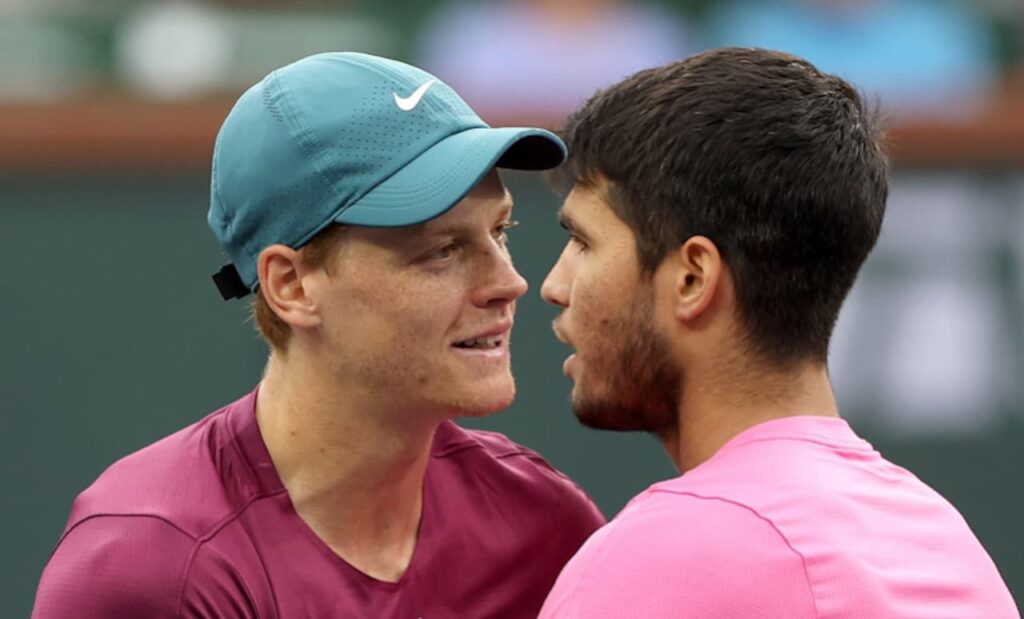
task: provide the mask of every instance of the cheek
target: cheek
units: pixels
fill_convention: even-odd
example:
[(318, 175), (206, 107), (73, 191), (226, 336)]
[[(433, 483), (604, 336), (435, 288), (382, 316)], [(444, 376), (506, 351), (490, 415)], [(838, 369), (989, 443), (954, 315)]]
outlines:
[(607, 327), (614, 309), (617, 305), (624, 301), (625, 290), (612, 280), (597, 275), (584, 274), (577, 277), (572, 289), (569, 308), (577, 327), (584, 330), (579, 336), (595, 336), (595, 331)]
[(412, 349), (422, 345), (431, 331), (429, 323), (425, 320), (422, 313), (414, 308), (391, 303), (365, 305), (361, 304), (351, 308), (347, 314), (335, 317), (339, 322), (339, 328), (336, 333), (342, 345), (358, 343), (362, 353), (376, 356), (385, 350)]
[(338, 325), (337, 334), (343, 345), (345, 340), (363, 342), (377, 349), (402, 349), (410, 351), (425, 347), (435, 347), (439, 341), (446, 341), (453, 326), (458, 320), (460, 307), (457, 293), (450, 288), (422, 279), (418, 281), (399, 280), (390, 282), (376, 281), (349, 291), (343, 298), (338, 298), (337, 309), (333, 317)]
[(573, 290), (570, 307), (572, 335), (577, 354), (592, 371), (614, 367), (624, 344), (633, 337), (635, 329), (644, 325), (637, 323), (632, 311), (643, 291), (635, 279), (609, 269), (590, 278), (578, 280)]

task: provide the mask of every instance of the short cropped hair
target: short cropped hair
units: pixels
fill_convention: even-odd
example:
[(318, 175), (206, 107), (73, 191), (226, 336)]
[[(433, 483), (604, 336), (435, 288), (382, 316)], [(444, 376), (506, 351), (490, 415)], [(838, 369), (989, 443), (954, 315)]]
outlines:
[[(257, 330), (274, 351), (285, 352), (291, 336), (291, 328), (270, 307), (262, 293), (262, 289), (258, 289), (254, 295), (250, 305), (250, 313)], [(345, 227), (341, 225), (331, 225), (316, 235), (297, 251), (305, 264), (314, 268), (326, 268), (327, 264), (336, 256), (340, 246), (340, 233)]]
[(568, 171), (576, 184), (592, 188), (605, 178), (609, 206), (634, 232), (641, 269), (649, 277), (672, 249), (699, 234), (713, 240), (735, 281), (739, 316), (750, 351), (774, 363), (788, 364), (806, 360), (826, 361), (829, 341), (842, 304), (879, 235), (888, 193), (888, 161), (881, 145), (882, 134), (877, 106), (867, 106), (855, 88), (839, 77), (822, 72), (797, 56), (760, 49), (724, 48), (703, 53), (657, 68), (644, 70), (594, 95), (569, 118), (563, 132), (571, 153)]

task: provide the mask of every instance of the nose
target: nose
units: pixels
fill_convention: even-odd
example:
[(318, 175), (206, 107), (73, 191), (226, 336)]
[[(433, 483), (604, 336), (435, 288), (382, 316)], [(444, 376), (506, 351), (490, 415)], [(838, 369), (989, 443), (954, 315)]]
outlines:
[(556, 263), (549, 272), (544, 281), (541, 288), (541, 297), (548, 303), (563, 308), (568, 307), (571, 285), (570, 271), (569, 246), (567, 245), (560, 256)]
[(511, 303), (525, 295), (528, 289), (528, 283), (515, 268), (510, 255), (504, 248), (495, 248), (489, 252), (484, 279), (485, 285), (479, 286), (474, 296), (474, 303), (481, 307), (499, 306)]

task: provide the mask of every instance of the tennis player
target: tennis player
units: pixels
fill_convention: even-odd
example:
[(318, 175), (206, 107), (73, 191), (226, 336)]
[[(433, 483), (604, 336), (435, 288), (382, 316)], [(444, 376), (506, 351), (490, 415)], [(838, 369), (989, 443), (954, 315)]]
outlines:
[(351, 52), (314, 55), (274, 72), (242, 95), (220, 129), (214, 150), (209, 224), (232, 262), (214, 277), (225, 299), (255, 294), (254, 318), (272, 348), (263, 378), (252, 392), (200, 421), (116, 463), (75, 500), (66, 528), (42, 575), (33, 614), (35, 618), (237, 618), (346, 617), (427, 619), (535, 616), (560, 569), (604, 519), (584, 493), (536, 454), (495, 433), (461, 430), (451, 418), (491, 414), (510, 405), (515, 392), (509, 357), (515, 302), (527, 289), (505, 246), (513, 204), (494, 167), (540, 170), (561, 164), (566, 150), (557, 136), (535, 128), (489, 128), (449, 87), (430, 74), (398, 62)]
[(877, 121), (851, 85), (789, 54), (727, 47), (636, 74), (592, 97), (570, 119), (567, 130), (575, 184), (559, 215), (571, 238), (541, 289), (545, 300), (563, 309), (553, 328), (575, 350), (563, 367), (573, 382), (572, 405), (581, 423), (598, 429), (647, 431), (658, 436), (683, 476), (648, 487), (584, 545), (562, 572), (540, 615), (546, 619), (701, 617), (706, 618), (1000, 618), (1019, 617), (1012, 598), (995, 565), (955, 507), (909, 472), (887, 461), (840, 418), (826, 368), (829, 339), (843, 301), (880, 233), (887, 195), (888, 174)]

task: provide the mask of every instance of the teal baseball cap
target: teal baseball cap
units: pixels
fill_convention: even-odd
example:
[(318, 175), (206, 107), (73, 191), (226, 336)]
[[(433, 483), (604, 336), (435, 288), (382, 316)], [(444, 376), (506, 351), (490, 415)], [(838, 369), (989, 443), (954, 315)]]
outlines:
[(264, 248), (277, 243), (298, 249), (332, 223), (368, 226), (408, 226), (435, 218), (454, 206), (494, 167), (539, 171), (560, 165), (566, 157), (566, 146), (555, 134), (539, 128), (519, 127), (490, 128), (450, 87), (428, 72), (395, 60), (358, 53), (340, 52), (313, 55), (274, 71), (243, 94), (226, 117), (215, 142), (211, 178), (211, 202), (207, 221), (231, 262), (214, 275), (214, 281), (225, 300), (244, 297), (258, 288), (257, 257)]

